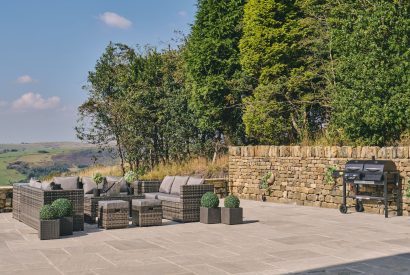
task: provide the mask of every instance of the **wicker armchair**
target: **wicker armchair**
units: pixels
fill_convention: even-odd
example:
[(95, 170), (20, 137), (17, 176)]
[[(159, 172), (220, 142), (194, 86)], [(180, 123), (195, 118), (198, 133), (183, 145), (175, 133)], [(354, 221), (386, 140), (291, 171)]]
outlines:
[(84, 193), (82, 189), (68, 190), (53, 190), (48, 191), (24, 185), (15, 185), (14, 187), (17, 193), (16, 200), (13, 204), (13, 217), (26, 224), (38, 230), (40, 226), (40, 218), (39, 213), (42, 206), (46, 204), (50, 204), (55, 200), (61, 198), (65, 198), (71, 201), (73, 206), (73, 227), (74, 231), (80, 231), (84, 230)]
[[(181, 222), (195, 222), (199, 221), (200, 213), (200, 202), (202, 195), (208, 192), (214, 192), (214, 185), (202, 184), (200, 185), (187, 185), (181, 186), (180, 194), (178, 201), (174, 201), (162, 200), (162, 204), (163, 218), (166, 219), (173, 220)], [(144, 194), (151, 193), (155, 193), (159, 192), (159, 188), (161, 183), (160, 181), (137, 181), (137, 190)]]

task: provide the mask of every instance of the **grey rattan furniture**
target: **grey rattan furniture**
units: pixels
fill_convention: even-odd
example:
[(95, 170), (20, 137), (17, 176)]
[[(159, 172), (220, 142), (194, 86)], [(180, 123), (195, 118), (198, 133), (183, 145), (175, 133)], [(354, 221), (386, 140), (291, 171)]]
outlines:
[(20, 190), (21, 186), (26, 186), (29, 184), (25, 183), (16, 183), (14, 184), (13, 185), (13, 209), (12, 214), (14, 219), (20, 220)]
[(162, 201), (162, 206), (163, 218), (166, 219), (182, 222), (195, 222), (199, 221), (200, 215), (200, 202), (202, 195), (208, 192), (214, 192), (214, 186), (206, 184), (190, 185), (183, 185), (179, 187), (179, 195), (174, 195), (160, 192), (161, 181), (137, 181), (137, 189), (143, 191), (145, 198), (154, 199), (158, 199)]
[(107, 229), (113, 229), (124, 228), (128, 227), (129, 221), (129, 204), (127, 201), (117, 200), (111, 200), (107, 201), (98, 201), (98, 226)]
[(55, 199), (64, 198), (69, 199), (73, 206), (73, 231), (79, 231), (84, 230), (84, 193), (82, 189), (66, 190), (44, 190), (26, 185), (21, 185), (15, 189), (18, 190), (18, 196), (16, 196), (16, 204), (13, 204), (16, 219), (38, 230), (40, 226), (40, 219), (39, 215), (41, 207), (46, 204), (51, 204)]
[(142, 227), (145, 226), (155, 226), (162, 225), (162, 212), (161, 201), (156, 199), (140, 199), (138, 200), (132, 200), (132, 220), (134, 225)]
[(90, 223), (95, 223), (98, 213), (98, 201), (119, 200), (128, 202), (129, 206), (129, 213), (131, 213), (131, 201), (134, 199), (142, 199), (145, 197), (144, 196), (140, 194), (134, 195), (126, 195), (110, 196), (106, 196), (102, 195), (99, 197), (95, 197), (92, 195), (90, 195), (86, 194), (84, 200), (84, 216), (85, 222)]

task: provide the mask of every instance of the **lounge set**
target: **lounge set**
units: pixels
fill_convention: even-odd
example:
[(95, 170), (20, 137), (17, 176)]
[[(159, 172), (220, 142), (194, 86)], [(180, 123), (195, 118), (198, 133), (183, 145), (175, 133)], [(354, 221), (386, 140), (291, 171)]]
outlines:
[(56, 199), (65, 198), (69, 200), (73, 207), (73, 231), (79, 231), (84, 230), (84, 222), (93, 223), (98, 219), (98, 225), (107, 229), (122, 228), (127, 227), (131, 216), (132, 223), (138, 226), (145, 226), (162, 225), (162, 218), (182, 222), (199, 222), (200, 210), (200, 201), (203, 194), (214, 191), (214, 185), (205, 184), (203, 179), (185, 176), (167, 176), (161, 181), (138, 181), (133, 184), (136, 193), (132, 194), (127, 184), (123, 178), (107, 177), (101, 189), (102, 195), (98, 197), (93, 196), (93, 190), (98, 187), (91, 178), (83, 177), (80, 182), (79, 177), (55, 177), (52, 182), (31, 181), (27, 183), (16, 183), (13, 187), (13, 217), (18, 220), (38, 230), (40, 225), (39, 211), (43, 205), (50, 204)]

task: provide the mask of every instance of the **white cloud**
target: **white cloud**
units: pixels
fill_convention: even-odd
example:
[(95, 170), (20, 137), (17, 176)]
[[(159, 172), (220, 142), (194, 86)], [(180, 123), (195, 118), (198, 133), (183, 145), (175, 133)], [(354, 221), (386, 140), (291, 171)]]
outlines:
[(17, 82), (21, 84), (26, 84), (31, 83), (36, 81), (30, 76), (28, 75), (24, 75), (22, 76), (21, 76), (17, 78)]
[(130, 28), (132, 24), (132, 22), (124, 17), (121, 16), (113, 12), (105, 12), (99, 16), (99, 19), (107, 25), (111, 27), (114, 27), (124, 29)]
[(60, 104), (60, 98), (55, 96), (50, 97), (45, 99), (39, 94), (35, 94), (35, 93), (30, 92), (23, 95), (12, 103), (12, 108), (15, 110), (27, 110), (32, 109), (39, 110), (52, 109), (57, 108)]
[(182, 17), (186, 17), (187, 16), (187, 12), (183, 10), (182, 10), (178, 12), (178, 15)]
[(0, 101), (0, 107), (6, 107), (8, 103), (8, 102), (1, 100)]

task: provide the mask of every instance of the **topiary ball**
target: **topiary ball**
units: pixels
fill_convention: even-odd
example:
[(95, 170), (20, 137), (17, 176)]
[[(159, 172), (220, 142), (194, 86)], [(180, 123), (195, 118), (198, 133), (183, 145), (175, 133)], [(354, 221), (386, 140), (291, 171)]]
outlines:
[(44, 205), (40, 210), (40, 219), (43, 220), (52, 220), (57, 219), (57, 214), (55, 208), (50, 205)]
[(208, 192), (204, 194), (201, 199), (201, 207), (208, 208), (217, 208), (219, 205), (219, 199), (217, 195), (212, 192)]
[(55, 210), (58, 218), (65, 217), (69, 217), (73, 215), (73, 208), (72, 204), (69, 200), (64, 198), (62, 198), (55, 200), (52, 204), (52, 206)]
[(227, 208), (239, 208), (240, 204), (240, 202), (239, 198), (233, 195), (230, 195), (226, 197), (224, 201), (224, 206)]

